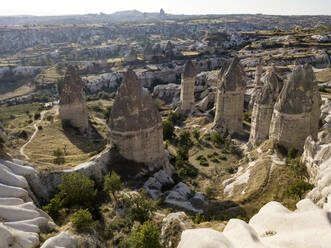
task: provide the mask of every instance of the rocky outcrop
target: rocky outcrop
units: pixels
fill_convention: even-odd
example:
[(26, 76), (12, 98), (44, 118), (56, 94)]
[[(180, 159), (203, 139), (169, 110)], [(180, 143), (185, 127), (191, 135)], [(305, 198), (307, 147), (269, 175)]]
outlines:
[(134, 48), (132, 48), (129, 53), (124, 56), (124, 62), (128, 62), (127, 63), (136, 61), (137, 59), (137, 53)]
[(161, 241), (164, 248), (175, 248), (177, 247), (179, 242), (180, 242), (181, 234), (183, 231), (193, 227), (193, 223), (191, 219), (183, 212), (176, 212), (170, 214), (164, 218), (162, 222), (161, 235)]
[(145, 47), (144, 50), (143, 55), (145, 60), (152, 60), (154, 56), (154, 52), (152, 44), (149, 42), (148, 42)]
[(331, 237), (329, 234), (331, 230), (330, 222), (329, 218), (330, 212), (320, 209), (309, 200), (305, 199), (297, 203), (297, 209), (293, 212), (288, 209), (277, 202), (270, 202), (260, 209), (258, 213), (250, 219), (249, 224), (239, 219), (231, 219), (227, 224), (223, 232), (219, 232), (211, 229), (197, 229), (185, 230), (182, 234), (178, 248), (200, 248), (204, 247), (217, 248), (270, 248), (289, 247), (293, 248), (310, 247), (315, 247), (328, 248), (331, 241)]
[(242, 117), (244, 105), (244, 94), (246, 77), (243, 68), (240, 63), (239, 59), (236, 56), (232, 61), (230, 65), (224, 64), (219, 73), (216, 100), (216, 110), (214, 122), (214, 128), (222, 130), (222, 132), (235, 133), (242, 133)]
[(165, 164), (167, 164), (168, 159), (165, 152), (163, 142), (163, 133), (161, 117), (157, 108), (154, 103), (152, 98), (147, 91), (142, 88), (141, 84), (136, 75), (132, 70), (128, 70), (121, 85), (118, 90), (112, 109), (109, 121), (110, 131), (110, 140), (118, 149), (121, 156), (128, 160), (146, 164), (151, 170), (162, 167)]
[(317, 134), (320, 112), (320, 96), (315, 79), (314, 73), (311, 66), (305, 65), (307, 66), (296, 65), (289, 79), (285, 84), (275, 105), (270, 128), (270, 138), (275, 140), (275, 141), (286, 149), (295, 148), (302, 151), (306, 138), (311, 134), (314, 140), (317, 138)]
[(195, 102), (194, 95), (195, 80), (197, 72), (196, 69), (191, 60), (187, 61), (184, 67), (182, 75), (181, 88), (180, 101), (181, 103), (180, 110), (185, 113), (189, 113), (193, 111), (194, 106)]
[(72, 248), (76, 248), (78, 243), (76, 239), (72, 237), (71, 236), (68, 232), (62, 232), (56, 236), (53, 237), (48, 239), (41, 247), (42, 248), (54, 248), (59, 247)]
[(165, 57), (169, 58), (173, 58), (174, 56), (174, 47), (172, 43), (170, 42), (172, 41), (168, 41), (167, 46), (166, 44), (164, 55), (165, 53)]
[(255, 83), (257, 86), (261, 86), (262, 85), (261, 78), (263, 70), (262, 60), (263, 59), (259, 58), (256, 68), (255, 77)]
[(35, 248), (40, 244), (39, 237), (39, 232), (47, 232), (55, 226), (50, 217), (40, 209), (36, 207), (31, 198), (35, 196), (31, 193), (29, 185), (25, 177), (36, 173), (32, 167), (23, 166), (9, 161), (0, 160), (0, 217), (1, 221), (0, 226), (0, 247), (6, 248), (13, 247)]
[(78, 76), (74, 67), (73, 66), (69, 66), (65, 75), (64, 80), (59, 86), (60, 102), (60, 106), (59, 111), (60, 117), (63, 122), (67, 121), (74, 127), (78, 128), (80, 132), (84, 133), (88, 131), (89, 124), (88, 123), (88, 114), (86, 102), (86, 98), (84, 90), (84, 84), (80, 77)]
[(168, 84), (164, 85), (159, 85), (155, 87), (154, 86), (153, 94), (153, 98), (158, 98), (162, 100), (167, 104), (175, 104), (179, 103), (180, 99), (180, 93), (181, 89), (180, 85), (174, 84)]
[(283, 82), (277, 75), (273, 69), (268, 72), (266, 78), (266, 82), (264, 86), (260, 89), (256, 97), (252, 113), (251, 129), (250, 134), (249, 143), (254, 146), (257, 146), (269, 138), (269, 132), (271, 120), (273, 112), (274, 106), (283, 87)]
[(322, 51), (318, 54), (315, 56), (316, 60), (315, 64), (316, 64), (317, 67), (330, 67), (331, 65), (331, 60), (330, 55), (325, 51), (327, 50), (324, 50)]

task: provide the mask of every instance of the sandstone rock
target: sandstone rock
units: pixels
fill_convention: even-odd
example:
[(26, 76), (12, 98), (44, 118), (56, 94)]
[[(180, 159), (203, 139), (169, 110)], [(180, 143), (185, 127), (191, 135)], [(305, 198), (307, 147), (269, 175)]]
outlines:
[(75, 69), (73, 66), (69, 66), (65, 75), (64, 82), (59, 86), (60, 102), (59, 114), (62, 121), (68, 121), (73, 126), (79, 129), (83, 133), (87, 132), (88, 128), (88, 114), (84, 89), (84, 85), (82, 80), (77, 74)]
[(170, 42), (172, 41), (168, 41), (168, 42), (165, 49), (165, 56), (168, 58), (172, 58), (174, 55), (174, 47), (172, 43)]
[(215, 103), (215, 93), (213, 92), (209, 92), (201, 101), (198, 105), (199, 109), (200, 109), (204, 112), (205, 112), (210, 109), (213, 108), (213, 107)]
[(164, 203), (171, 205), (178, 208), (184, 209), (190, 211), (194, 213), (203, 213), (204, 209), (204, 208), (208, 203), (204, 196), (200, 193), (196, 193), (191, 191), (191, 190), (187, 185), (182, 182), (180, 182), (173, 188), (168, 192), (166, 193), (167, 195), (165, 199)]
[(293, 212), (276, 202), (271, 202), (262, 207), (256, 215), (252, 217), (248, 224), (241, 220), (231, 219), (226, 226), (223, 232), (218, 232), (211, 229), (201, 229), (185, 230), (182, 235), (178, 248), (202, 248), (207, 247), (214, 248), (270, 248), (289, 247), (293, 248), (310, 247), (316, 247), (327, 248), (331, 239), (329, 233), (331, 229), (329, 222), (329, 213), (319, 208), (308, 200), (302, 200), (297, 205), (297, 210)]
[(43, 248), (55, 248), (59, 247), (72, 248), (76, 248), (77, 246), (78, 241), (74, 238), (67, 232), (61, 232), (60, 234), (45, 241), (45, 243), (40, 247)]
[(182, 75), (181, 89), (181, 93), (180, 97), (181, 105), (180, 110), (185, 113), (189, 113), (193, 111), (194, 103), (195, 103), (194, 94), (195, 80), (197, 72), (191, 60), (187, 61), (184, 67)]
[(314, 57), (316, 57), (316, 66), (321, 67), (330, 67), (331, 63), (330, 55), (325, 51), (327, 50), (324, 50), (322, 51)]
[(262, 84), (261, 80), (261, 76), (263, 71), (262, 60), (263, 59), (259, 58), (256, 68), (255, 77), (255, 83), (257, 86), (261, 86)]
[(286, 82), (277, 102), (274, 109), (270, 129), (270, 138), (275, 140), (286, 149), (295, 148), (301, 151), (303, 150), (304, 143), (307, 137), (311, 134), (315, 140), (317, 135), (320, 112), (320, 96), (315, 82), (315, 77), (311, 67), (309, 66), (296, 65), (288, 81)]
[(164, 85), (159, 85), (155, 87), (154, 86), (153, 95), (154, 98), (158, 98), (162, 100), (167, 104), (175, 104), (179, 103), (180, 99), (180, 96), (181, 86), (176, 84), (168, 84)]
[(34, 205), (29, 194), (30, 189), (25, 176), (29, 176), (35, 173), (33, 168), (24, 166), (8, 161), (0, 160), (0, 218), (2, 222), (0, 225), (0, 247), (8, 248), (11, 247), (16, 247), (33, 248), (39, 246), (39, 231), (46, 232), (53, 228), (55, 224), (49, 221), (52, 219), (45, 213)]
[(162, 188), (167, 187), (174, 185), (174, 181), (173, 180), (164, 170), (160, 170), (147, 180), (144, 184), (143, 188), (148, 191), (151, 196), (154, 199), (152, 200), (157, 200), (163, 195), (162, 190)]
[(249, 143), (254, 146), (260, 145), (263, 142), (269, 138), (269, 132), (270, 126), (274, 105), (277, 100), (280, 93), (283, 87), (283, 83), (281, 79), (277, 76), (274, 70), (268, 72), (265, 84), (260, 90), (256, 97), (252, 113), (251, 129), (250, 134)]
[(193, 227), (193, 223), (191, 219), (183, 212), (175, 212), (177, 213), (172, 213), (165, 217), (162, 222), (161, 235), (161, 241), (163, 245), (164, 248), (175, 248), (177, 247), (181, 237), (181, 233), (185, 230)]
[(226, 63), (222, 68), (219, 73), (219, 77), (217, 93), (216, 100), (216, 110), (214, 122), (214, 128), (220, 129), (224, 132), (235, 133), (242, 133), (242, 117), (244, 105), (244, 97), (245, 83), (246, 77), (243, 68), (240, 63), (239, 59), (236, 56), (228, 67)]
[(152, 170), (159, 168), (168, 164), (168, 159), (165, 152), (163, 142), (163, 133), (161, 117), (157, 108), (148, 92), (143, 89), (136, 75), (132, 70), (128, 70), (116, 96), (109, 121), (110, 130), (110, 139), (112, 143), (116, 145), (119, 150), (119, 152), (125, 159), (145, 164)]

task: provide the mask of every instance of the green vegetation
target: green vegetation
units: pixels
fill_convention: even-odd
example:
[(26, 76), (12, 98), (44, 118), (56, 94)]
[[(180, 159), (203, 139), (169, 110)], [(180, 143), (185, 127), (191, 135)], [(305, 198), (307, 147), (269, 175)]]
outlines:
[(200, 131), (196, 129), (194, 129), (192, 133), (194, 138), (198, 141), (196, 142), (200, 142)]
[(163, 136), (164, 140), (168, 140), (172, 139), (172, 138), (174, 134), (174, 126), (172, 122), (168, 120), (162, 122), (163, 130)]
[(139, 192), (139, 195), (135, 196), (131, 199), (132, 202), (132, 206), (130, 210), (130, 218), (134, 221), (138, 221), (141, 223), (143, 223), (151, 219), (152, 216), (155, 210), (155, 206), (153, 200), (147, 196), (147, 192), (143, 190)]
[(160, 236), (160, 232), (158, 226), (153, 223), (154, 222), (148, 221), (141, 225), (139, 226), (133, 231), (128, 240), (129, 247), (132, 248), (161, 248)]
[(123, 185), (123, 184), (121, 181), (120, 176), (115, 173), (117, 172), (112, 171), (112, 172), (104, 177), (104, 190), (105, 192), (109, 192), (111, 193), (113, 197), (115, 202), (116, 202), (116, 192), (122, 189)]
[(92, 216), (88, 209), (80, 209), (72, 215), (70, 219), (70, 220), (73, 224), (73, 227), (78, 230), (81, 230), (87, 228), (90, 224), (93, 221)]
[(61, 148), (57, 148), (57, 149), (53, 151), (53, 156), (54, 154), (55, 158), (53, 162), (55, 163), (53, 164), (56, 164), (60, 165), (65, 163), (64, 153)]
[(186, 146), (188, 147), (192, 145), (192, 141), (191, 139), (190, 132), (185, 130), (186, 131), (182, 131), (179, 135), (178, 141), (181, 146)]
[(296, 197), (299, 197), (300, 201), (301, 200), (306, 192), (313, 189), (314, 185), (311, 184), (307, 182), (303, 181), (297, 181), (289, 186), (287, 190), (288, 195)]

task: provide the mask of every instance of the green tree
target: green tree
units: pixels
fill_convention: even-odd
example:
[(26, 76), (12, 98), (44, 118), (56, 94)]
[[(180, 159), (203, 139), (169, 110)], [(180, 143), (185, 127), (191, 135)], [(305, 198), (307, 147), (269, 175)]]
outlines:
[(298, 149), (294, 148), (290, 148), (288, 151), (287, 157), (291, 159), (292, 159), (296, 158), (298, 153)]
[(93, 221), (92, 216), (88, 209), (79, 209), (78, 211), (74, 213), (70, 219), (70, 220), (73, 224), (73, 227), (77, 229), (77, 230), (81, 230), (89, 226), (92, 221)]
[(174, 133), (174, 127), (173, 123), (168, 120), (162, 122), (163, 130), (163, 136), (164, 140), (169, 140), (173, 137)]
[(61, 210), (63, 203), (63, 199), (62, 201), (61, 196), (62, 195), (58, 194), (52, 199), (51, 199), (50, 203), (47, 205), (43, 207), (43, 210), (53, 218), (56, 219), (59, 215), (59, 211)]
[(64, 204), (68, 206), (74, 206), (76, 205), (84, 207), (91, 207), (97, 195), (97, 190), (93, 187), (95, 186), (95, 182), (85, 175), (77, 173), (70, 173), (72, 174), (63, 175), (62, 180), (62, 184), (59, 186), (60, 190), (60, 194), (63, 196)]
[(214, 131), (211, 135), (210, 137), (212, 142), (214, 143), (212, 144), (219, 145), (224, 144), (225, 140), (220, 131)]
[(151, 217), (155, 210), (154, 202), (147, 196), (147, 192), (145, 191), (141, 191), (140, 190), (139, 195), (133, 197), (131, 200), (133, 204), (130, 210), (130, 216), (132, 220), (138, 221), (141, 223), (148, 221)]
[(179, 135), (178, 142), (179, 140), (180, 145), (185, 146), (189, 146), (193, 143), (192, 142), (190, 134), (190, 132), (186, 130), (184, 131), (182, 131)]
[(161, 248), (160, 236), (160, 232), (158, 226), (153, 223), (154, 222), (148, 221), (142, 225), (138, 226), (131, 234), (128, 240), (129, 246), (132, 248)]
[(110, 192), (114, 198), (115, 204), (117, 200), (116, 196), (116, 192), (122, 189), (123, 185), (123, 184), (120, 177), (116, 172), (112, 171), (112, 172), (104, 177), (104, 191), (106, 192)]
[(180, 146), (178, 147), (177, 148), (176, 153), (177, 153), (176, 158), (177, 159), (175, 160), (180, 159), (185, 162), (188, 161), (189, 157), (189, 152), (187, 147), (185, 146)]
[(305, 193), (310, 190), (313, 189), (314, 186), (311, 184), (307, 182), (303, 181), (297, 181), (288, 187), (287, 192), (289, 195), (294, 196), (298, 196), (300, 200), (301, 200)]

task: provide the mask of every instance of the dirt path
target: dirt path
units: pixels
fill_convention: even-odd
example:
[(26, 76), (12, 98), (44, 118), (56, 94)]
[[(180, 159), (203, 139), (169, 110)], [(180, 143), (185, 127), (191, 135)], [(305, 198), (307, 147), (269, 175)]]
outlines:
[(30, 138), (28, 142), (23, 145), (20, 149), (20, 154), (26, 158), (24, 159), (27, 159), (28, 161), (29, 158), (24, 152), (25, 147), (32, 141), (38, 132), (39, 131), (38, 126), (38, 125), (43, 119), (45, 115), (49, 110), (45, 110), (47, 111), (42, 111), (41, 114), (40, 120), (36, 121), (33, 126), (34, 126), (35, 130), (33, 134)]

